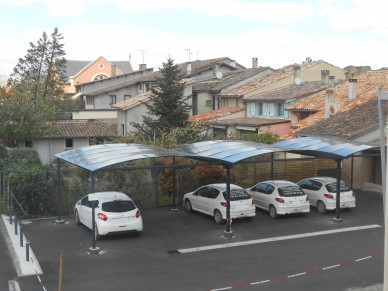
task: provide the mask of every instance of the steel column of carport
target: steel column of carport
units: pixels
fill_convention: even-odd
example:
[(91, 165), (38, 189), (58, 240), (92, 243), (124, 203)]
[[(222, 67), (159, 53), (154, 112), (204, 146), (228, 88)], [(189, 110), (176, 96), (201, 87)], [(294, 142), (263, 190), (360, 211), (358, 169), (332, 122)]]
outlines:
[(305, 155), (317, 155), (321, 156), (323, 155), (336, 160), (337, 166), (336, 209), (336, 216), (333, 220), (333, 222), (341, 222), (340, 213), (340, 191), (341, 169), (341, 164), (343, 159), (351, 156), (355, 153), (374, 148), (378, 148), (378, 146), (345, 140), (337, 139), (331, 139), (323, 137), (299, 137), (278, 142), (273, 145), (277, 146), (281, 146), (289, 149), (290, 152)]

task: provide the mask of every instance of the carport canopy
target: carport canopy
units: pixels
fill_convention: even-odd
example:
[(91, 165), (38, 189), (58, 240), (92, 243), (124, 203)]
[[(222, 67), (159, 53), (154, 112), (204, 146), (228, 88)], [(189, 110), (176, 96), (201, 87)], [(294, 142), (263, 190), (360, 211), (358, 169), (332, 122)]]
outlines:
[[(131, 161), (145, 159), (163, 157), (182, 157), (209, 162), (217, 163), (225, 166), (227, 171), (226, 181), (227, 187), (227, 196), (229, 196), (230, 190), (230, 169), (232, 165), (253, 157), (278, 152), (290, 152), (310, 156), (323, 156), (337, 160), (337, 172), (340, 172), (340, 162), (342, 159), (364, 150), (380, 147), (371, 145), (354, 142), (333, 140), (322, 138), (305, 137), (285, 140), (276, 143), (272, 145), (246, 141), (222, 140), (204, 141), (191, 144), (174, 149), (168, 149), (154, 146), (138, 144), (110, 144), (96, 145), (78, 148), (59, 153), (55, 155), (58, 159), (58, 172), (60, 172), (60, 159), (92, 172), (100, 170), (104, 168)], [(337, 219), (339, 216), (339, 194), (340, 174), (337, 174)], [(230, 206), (228, 198), (227, 201), (227, 221), (230, 221)], [(61, 202), (58, 200), (58, 221), (61, 221), (60, 214)], [(227, 223), (227, 228), (225, 233), (230, 233), (230, 223)], [(60, 183), (58, 183), (58, 189), (60, 189)]]

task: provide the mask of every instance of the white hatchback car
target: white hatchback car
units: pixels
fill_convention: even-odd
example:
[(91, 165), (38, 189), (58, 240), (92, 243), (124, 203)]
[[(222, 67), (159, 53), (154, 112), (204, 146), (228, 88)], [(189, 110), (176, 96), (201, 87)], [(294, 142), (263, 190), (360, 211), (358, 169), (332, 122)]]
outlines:
[[(226, 208), (227, 204), (226, 199), (226, 184), (209, 184), (184, 195), (183, 200), (184, 206), (186, 211), (190, 212), (194, 210), (213, 216), (216, 223), (221, 224), (225, 222), (226, 216)], [(252, 199), (249, 195), (242, 187), (230, 183), (230, 216), (232, 219), (241, 218), (250, 218), (256, 216), (255, 207)]]
[(95, 231), (96, 239), (102, 238), (101, 236), (115, 233), (134, 232), (141, 233), (143, 229), (143, 223), (140, 211), (136, 206), (132, 199), (125, 194), (120, 192), (99, 192), (93, 193), (87, 195), (77, 202), (74, 209), (75, 219), (77, 224), (83, 224), (92, 230), (92, 205), (93, 201), (97, 201), (97, 205), (95, 209)]
[(310, 208), (309, 199), (300, 186), (292, 182), (284, 180), (272, 180), (261, 182), (250, 188), (246, 189), (253, 199), (257, 208), (261, 208), (269, 212), (270, 218), (275, 218), (279, 215), (283, 215), (295, 213), (310, 213)]
[[(332, 210), (336, 209), (336, 205), (337, 179), (330, 177), (314, 177), (302, 180), (298, 183), (301, 187), (306, 193), (309, 197), (311, 205), (317, 208), (318, 212), (323, 214), (328, 210)], [(356, 205), (355, 193), (348, 186), (344, 181), (340, 181), (340, 208), (354, 208)]]

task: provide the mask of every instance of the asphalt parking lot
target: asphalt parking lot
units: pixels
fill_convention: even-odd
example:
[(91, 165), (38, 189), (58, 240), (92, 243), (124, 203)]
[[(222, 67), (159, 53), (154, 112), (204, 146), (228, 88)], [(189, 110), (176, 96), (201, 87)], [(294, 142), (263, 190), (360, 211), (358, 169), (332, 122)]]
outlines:
[(383, 215), (381, 194), (372, 192), (358, 192), (356, 209), (341, 211), (342, 223), (333, 223), (334, 211), (321, 216), (313, 207), (308, 215), (295, 215), (272, 220), (263, 210), (257, 210), (257, 215), (251, 221), (237, 220), (232, 225), (234, 237), (228, 240), (223, 237), (225, 225), (215, 225), (212, 218), (199, 213), (186, 213), (180, 205), (175, 213), (170, 207), (142, 209), (144, 230), (141, 236), (128, 234), (111, 236), (98, 241), (99, 254), (90, 254), (89, 249), (92, 245), (91, 230), (75, 224), (73, 217), (64, 217), (65, 224), (55, 224), (55, 218), (24, 221), (23, 228), (43, 273), (16, 278), (21, 291), (50, 290), (59, 290), (59, 262), (61, 254), (63, 259), (63, 291), (84, 290), (229, 290), (237, 289), (256, 290), (364, 290), (359, 288), (370, 288), (365, 290), (380, 290), (383, 279)]

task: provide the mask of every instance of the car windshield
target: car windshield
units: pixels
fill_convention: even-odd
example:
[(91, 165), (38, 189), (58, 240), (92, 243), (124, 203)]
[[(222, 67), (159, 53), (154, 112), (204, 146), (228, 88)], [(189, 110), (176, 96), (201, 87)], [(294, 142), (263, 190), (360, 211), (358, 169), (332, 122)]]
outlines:
[(115, 201), (111, 201), (103, 203), (102, 204), (102, 210), (108, 212), (125, 212), (133, 210), (136, 208), (135, 204), (131, 201), (127, 200), (123, 201), (121, 200), (117, 200)]
[[(246, 189), (230, 189), (230, 201), (234, 201), (250, 199), (251, 198), (249, 194), (244, 190)], [(223, 195), (226, 201), (226, 190), (225, 192), (224, 190)]]
[(278, 192), (280, 196), (287, 197), (302, 196), (306, 194), (303, 191), (300, 186), (296, 186), (296, 185), (294, 186), (287, 186), (278, 188)]
[[(336, 193), (337, 189), (337, 182), (332, 183), (328, 184), (327, 183), (326, 188), (327, 190), (332, 193)], [(340, 184), (340, 192), (342, 192), (351, 191), (351, 190), (344, 181), (341, 181)]]

